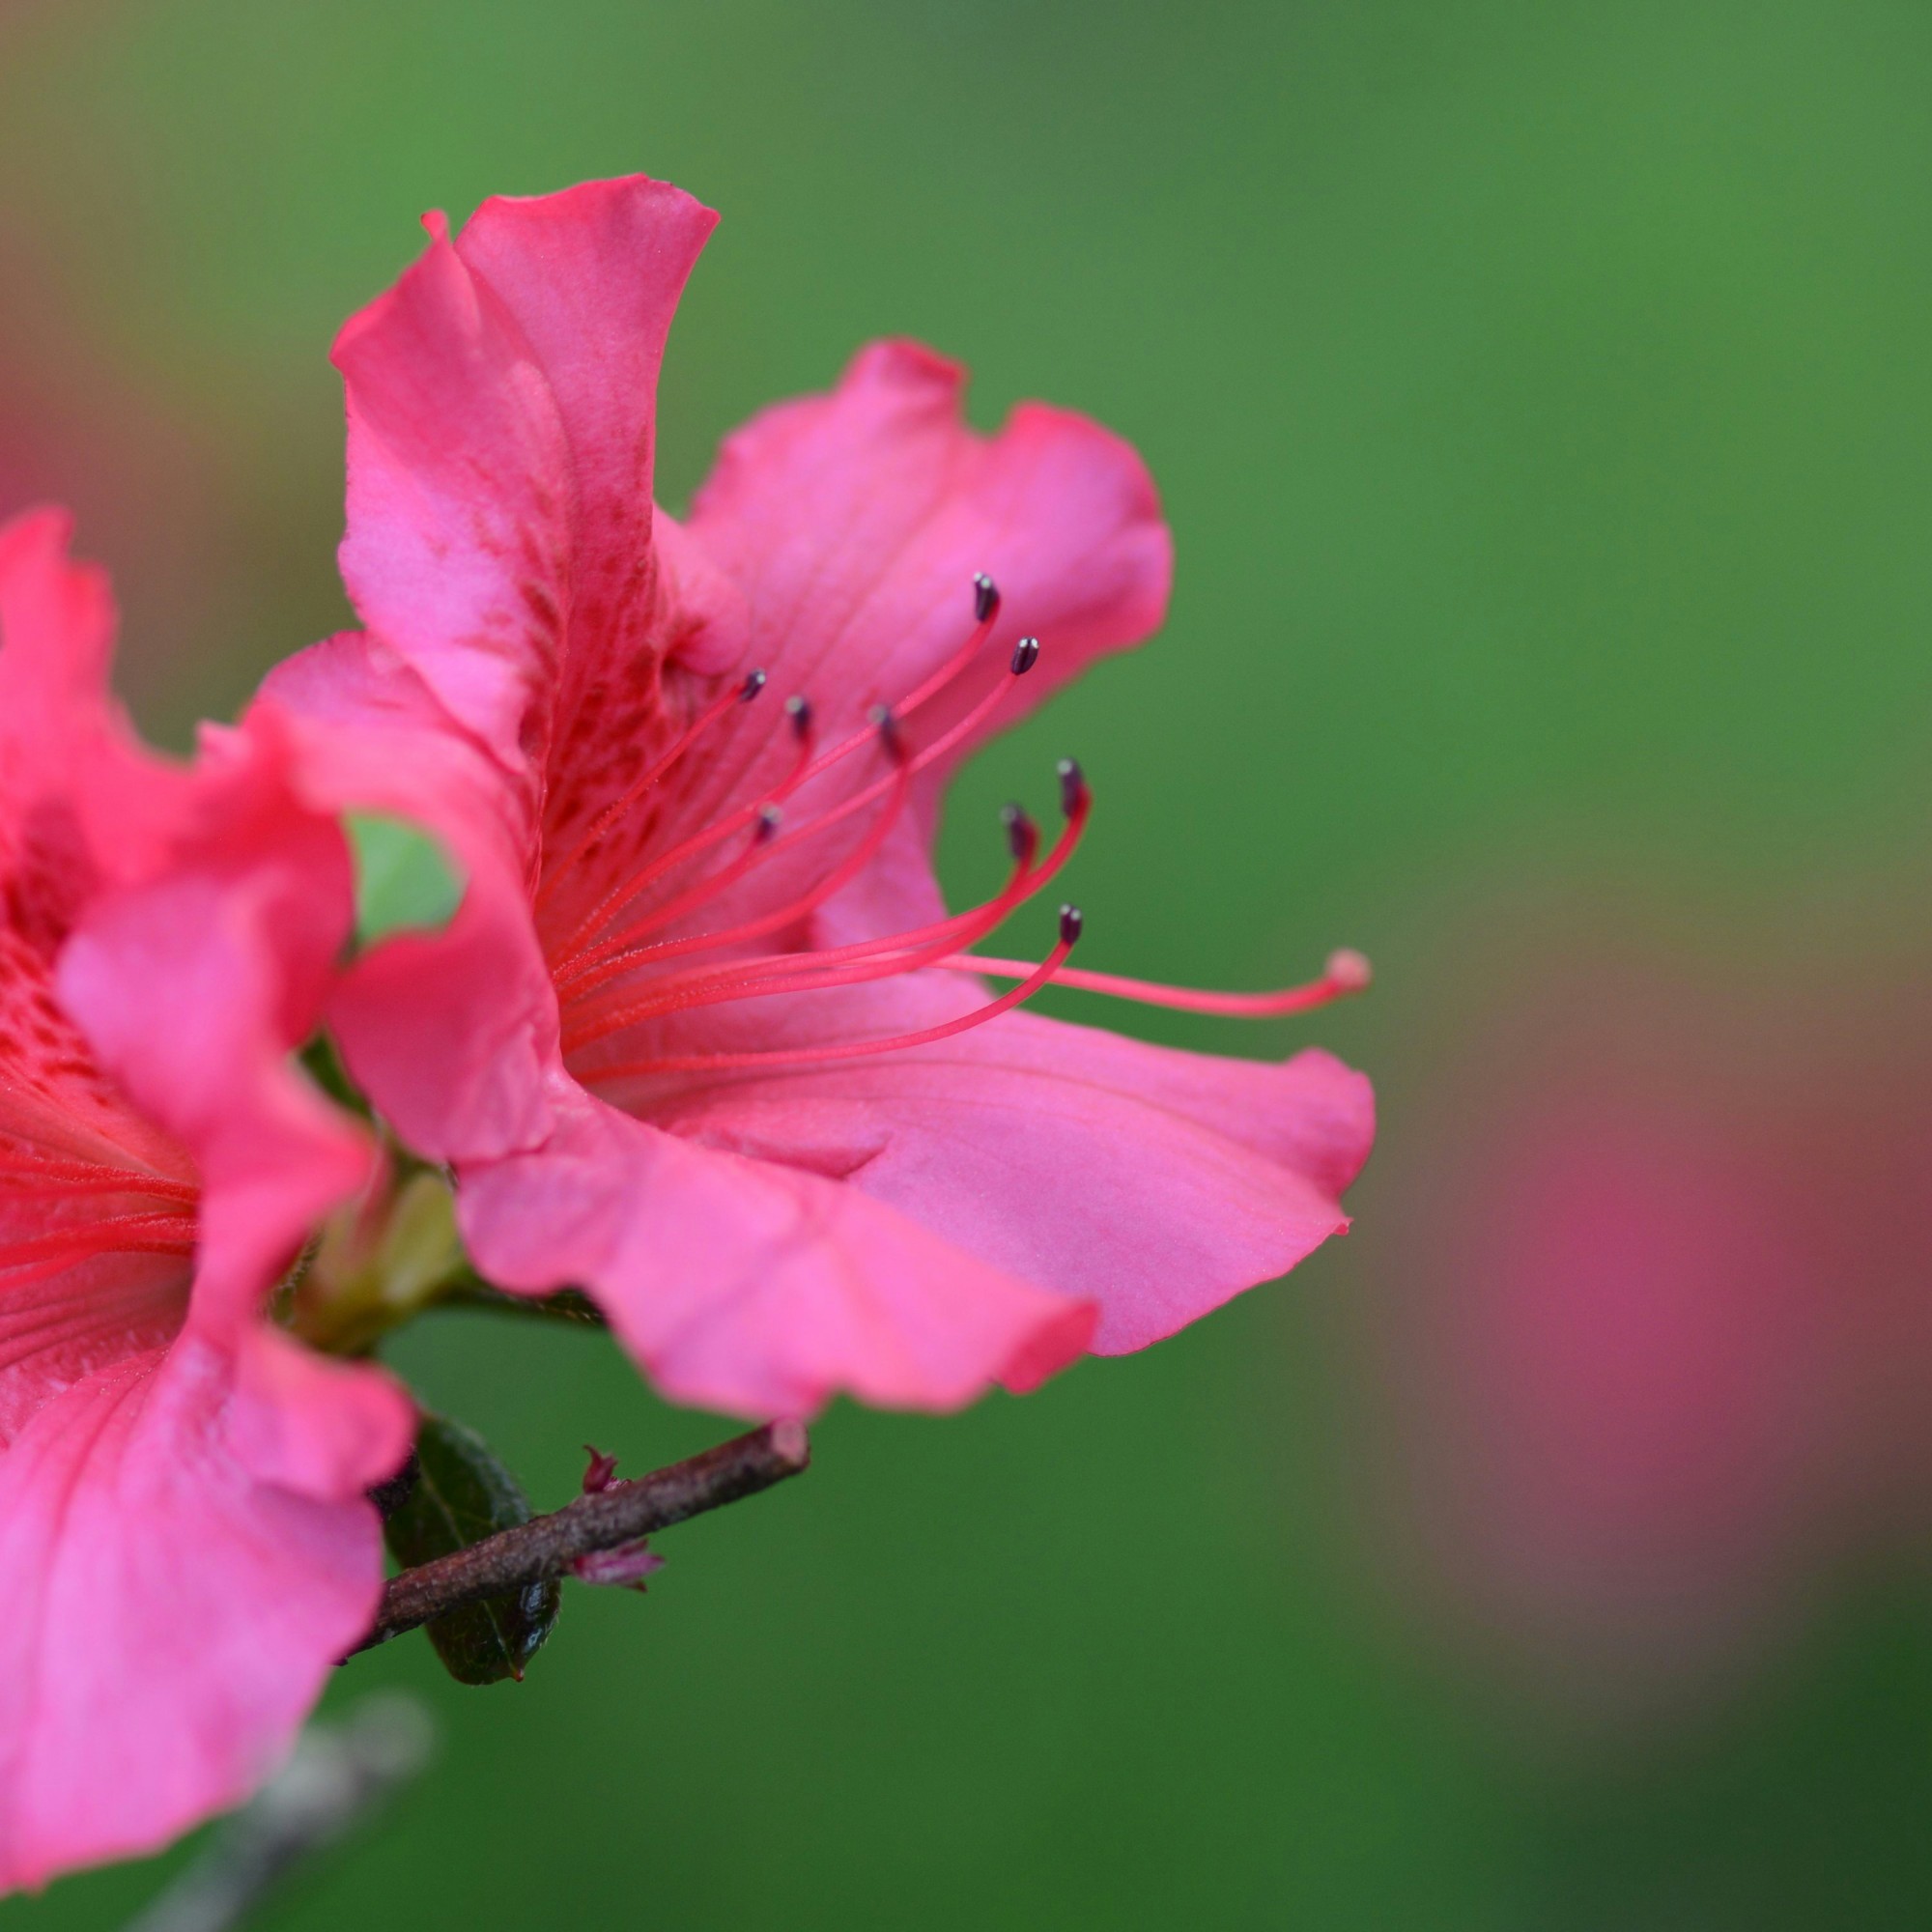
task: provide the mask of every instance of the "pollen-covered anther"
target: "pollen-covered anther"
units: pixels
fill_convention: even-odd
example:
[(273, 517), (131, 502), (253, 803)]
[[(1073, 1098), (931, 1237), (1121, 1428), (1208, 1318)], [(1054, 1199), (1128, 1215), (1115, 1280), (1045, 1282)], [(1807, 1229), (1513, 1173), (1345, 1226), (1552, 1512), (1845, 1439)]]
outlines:
[(738, 694), (739, 701), (748, 703), (758, 696), (766, 687), (768, 680), (768, 673), (763, 668), (754, 668), (747, 674), (740, 686)]
[(776, 838), (783, 823), (782, 810), (775, 805), (767, 804), (759, 810), (753, 832), (753, 844), (763, 844)]
[(1069, 948), (1077, 942), (1083, 930), (1084, 919), (1081, 909), (1070, 903), (1063, 903), (1059, 909), (1058, 921), (1059, 938), (1062, 945)]
[(784, 708), (785, 714), (795, 738), (803, 742), (810, 734), (813, 719), (812, 707), (809, 699), (802, 695), (794, 695), (786, 700)]
[(1061, 790), (1062, 809), (1065, 816), (1070, 818), (1087, 804), (1090, 795), (1083, 772), (1077, 761), (1071, 758), (1062, 758), (1056, 767)]
[(1000, 593), (994, 580), (983, 572), (974, 578), (974, 608), (976, 622), (984, 625), (998, 612), (1001, 600)]
[(1019, 639), (1015, 645), (1010, 660), (1010, 671), (1015, 677), (1024, 675), (1032, 669), (1038, 660), (1040, 648), (1038, 638), (1027, 637)]
[(1037, 850), (1039, 836), (1037, 825), (1019, 804), (1010, 803), (1002, 809), (1001, 816), (1007, 835), (1009, 853), (1016, 863), (1029, 866)]
[(1359, 951), (1344, 948), (1331, 952), (1325, 964), (1324, 977), (1339, 992), (1354, 992), (1364, 990), (1372, 983), (1373, 972), (1370, 960)]

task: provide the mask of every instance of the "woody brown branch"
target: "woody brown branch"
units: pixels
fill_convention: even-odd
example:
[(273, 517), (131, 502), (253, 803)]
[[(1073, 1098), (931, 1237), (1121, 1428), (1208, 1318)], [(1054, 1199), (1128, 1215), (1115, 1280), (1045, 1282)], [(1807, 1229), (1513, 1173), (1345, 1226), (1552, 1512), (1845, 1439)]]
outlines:
[(453, 1609), (566, 1575), (579, 1558), (623, 1546), (712, 1509), (748, 1497), (806, 1469), (810, 1459), (810, 1442), (803, 1423), (782, 1420), (715, 1447), (681, 1463), (582, 1496), (556, 1511), (400, 1574), (386, 1584), (376, 1624), (350, 1655), (373, 1647)]

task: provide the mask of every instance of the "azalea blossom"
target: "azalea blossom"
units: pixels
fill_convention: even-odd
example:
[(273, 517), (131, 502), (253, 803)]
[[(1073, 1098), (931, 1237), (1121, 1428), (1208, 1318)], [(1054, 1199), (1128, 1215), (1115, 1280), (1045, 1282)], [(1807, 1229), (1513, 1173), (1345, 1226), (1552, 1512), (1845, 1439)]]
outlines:
[(316, 1218), (364, 1183), (371, 1147), (293, 1070), (288, 1054), (308, 1033), (350, 920), (350, 868), (340, 831), (288, 790), (286, 752), (266, 714), (246, 734), (213, 733), (191, 773), (143, 753), (106, 693), (114, 616), (103, 578), (66, 559), (66, 518), (42, 511), (0, 527), (0, 1560), (7, 1649), (0, 1684), (0, 1890), (38, 1884), (56, 1870), (151, 1849), (249, 1791), (285, 1752), (333, 1662), (370, 1623), (382, 1585), (381, 1527), (363, 1490), (402, 1463), (413, 1426), (411, 1403), (380, 1370), (316, 1357), (262, 1318), (266, 1300)]
[(864, 350), (832, 393), (775, 408), (733, 436), (683, 524), (652, 506), (655, 385), (673, 308), (715, 217), (674, 187), (636, 178), (485, 205), (457, 239), (435, 217), (427, 253), (338, 339), (350, 421), (345, 581), (366, 629), (326, 641), (274, 675), (261, 703), (302, 738), (310, 800), (411, 816), (443, 839), (468, 887), (448, 930), (394, 940), (351, 968), (327, 1012), (355, 1079), (410, 1146), (455, 1170), (461, 1227), (479, 1269), (513, 1292), (584, 1288), (669, 1397), (749, 1415), (808, 1414), (840, 1389), (876, 1404), (948, 1408), (998, 1382), (1026, 1388), (1083, 1353), (1138, 1350), (1293, 1264), (1347, 1223), (1339, 1203), (1373, 1137), (1368, 1083), (1319, 1050), (1265, 1064), (1171, 1051), (1012, 1009), (1047, 980), (1211, 1011), (1291, 1012), (1363, 983), (1352, 954), (1310, 986), (1269, 996), (1194, 995), (1067, 967), (1080, 914), (1063, 910), (1059, 945), (1038, 963), (974, 953), (1018, 905), (1062, 884), (1094, 802), (1076, 765), (1062, 766), (1059, 830), (1009, 813), (1009, 881), (986, 904), (949, 915), (929, 857), (944, 785), (960, 759), (1093, 662), (1150, 636), (1167, 607), (1171, 544), (1151, 479), (1129, 446), (1077, 414), (1026, 404), (991, 438), (964, 426), (959, 368), (905, 341)]

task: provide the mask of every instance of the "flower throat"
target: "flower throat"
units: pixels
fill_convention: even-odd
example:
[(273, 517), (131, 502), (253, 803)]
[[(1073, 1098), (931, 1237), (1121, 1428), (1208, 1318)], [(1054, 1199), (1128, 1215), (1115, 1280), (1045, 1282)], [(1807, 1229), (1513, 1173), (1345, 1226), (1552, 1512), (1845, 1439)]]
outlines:
[[(1077, 906), (1062, 904), (1055, 947), (1038, 962), (983, 955), (971, 951), (1054, 880), (1077, 851), (1091, 815), (1092, 792), (1077, 762), (1064, 758), (1058, 768), (1063, 829), (1043, 854), (1040, 829), (1017, 804), (1002, 813), (1012, 868), (999, 893), (962, 913), (890, 935), (836, 948), (755, 953), (755, 942), (795, 926), (860, 876), (881, 851), (907, 806), (915, 779), (989, 724), (1012, 689), (1040, 660), (1040, 640), (1022, 637), (994, 685), (952, 724), (915, 749), (916, 714), (978, 663), (998, 619), (1002, 598), (991, 577), (972, 582), (974, 624), (956, 652), (896, 703), (872, 705), (866, 725), (821, 748), (810, 699), (793, 695), (783, 707), (794, 753), (789, 771), (762, 795), (724, 813), (648, 861), (597, 900), (553, 952), (552, 970), (563, 1012), (565, 1054), (576, 1055), (645, 1023), (693, 1009), (775, 995), (827, 990), (935, 968), (1017, 980), (1005, 994), (935, 1026), (895, 1036), (753, 1052), (656, 1053), (585, 1067), (591, 1080), (840, 1061), (923, 1045), (979, 1026), (1029, 999), (1049, 981), (1153, 1006), (1255, 1019), (1307, 1010), (1366, 987), (1371, 972), (1359, 952), (1337, 951), (1319, 979), (1302, 985), (1249, 994), (1197, 989), (1067, 967), (1084, 922)], [(642, 767), (546, 872), (536, 899), (540, 910), (611, 831), (737, 708), (759, 699), (770, 680), (755, 668), (700, 709), (669, 745)], [(852, 848), (807, 889), (779, 907), (715, 929), (668, 933), (768, 865), (864, 812), (871, 814)], [(786, 823), (785, 803), (820, 776), (870, 748), (887, 769), (838, 803), (796, 824)], [(737, 848), (695, 880), (639, 909), (648, 895), (735, 841)]]

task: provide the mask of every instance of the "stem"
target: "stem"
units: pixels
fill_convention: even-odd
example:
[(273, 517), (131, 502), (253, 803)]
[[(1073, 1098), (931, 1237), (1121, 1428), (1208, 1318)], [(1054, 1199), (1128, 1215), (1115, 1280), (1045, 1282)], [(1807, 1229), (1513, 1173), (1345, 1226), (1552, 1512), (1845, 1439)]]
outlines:
[(205, 1849), (129, 1926), (127, 1932), (237, 1932), (291, 1874), (382, 1813), (387, 1801), (425, 1768), (434, 1739), (428, 1713), (414, 1699), (384, 1694), (362, 1701), (342, 1722), (312, 1725), (303, 1733), (289, 1763), (242, 1809), (220, 1827)]
[(788, 1419), (772, 1424), (660, 1470), (577, 1498), (566, 1507), (395, 1576), (385, 1586), (376, 1624), (351, 1655), (386, 1641), (448, 1611), (567, 1574), (579, 1558), (629, 1544), (699, 1514), (758, 1492), (806, 1469), (810, 1456), (805, 1425)]
[(606, 1328), (609, 1322), (597, 1305), (579, 1289), (565, 1289), (541, 1297), (514, 1294), (490, 1285), (468, 1272), (457, 1285), (439, 1293), (431, 1306), (440, 1309), (468, 1309), (583, 1327)]

